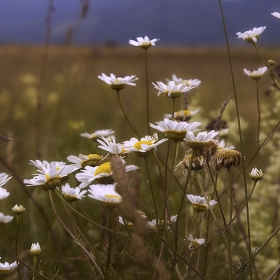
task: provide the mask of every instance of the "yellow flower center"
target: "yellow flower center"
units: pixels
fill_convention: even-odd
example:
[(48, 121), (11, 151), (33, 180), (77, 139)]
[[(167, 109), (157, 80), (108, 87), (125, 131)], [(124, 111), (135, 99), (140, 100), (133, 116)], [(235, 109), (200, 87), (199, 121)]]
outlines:
[(106, 162), (106, 163), (101, 164), (96, 170), (94, 174), (95, 176), (100, 174), (105, 173), (110, 174), (112, 171), (111, 167), (111, 163), (110, 162)]
[(140, 141), (139, 141), (134, 144), (134, 148), (139, 149), (137, 150), (141, 150), (142, 149), (141, 145), (143, 144), (147, 144), (149, 146), (153, 145), (153, 142), (148, 140), (142, 140)]
[(117, 201), (121, 201), (120, 197), (116, 195), (111, 194), (107, 194), (104, 196), (108, 199), (116, 199)]

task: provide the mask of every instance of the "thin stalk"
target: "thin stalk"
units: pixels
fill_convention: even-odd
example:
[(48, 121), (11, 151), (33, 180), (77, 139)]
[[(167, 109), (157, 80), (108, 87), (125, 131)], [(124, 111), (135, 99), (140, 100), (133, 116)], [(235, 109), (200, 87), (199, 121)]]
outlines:
[[(172, 161), (170, 178), (168, 188), (166, 194), (164, 205), (164, 209), (167, 209), (168, 207), (168, 198), (170, 193), (171, 187), (173, 176), (175, 164), (177, 156), (178, 150), (178, 141), (175, 141), (174, 154), (173, 160)], [(166, 176), (166, 180), (167, 182), (167, 178)]]
[(275, 78), (280, 82), (280, 79), (276, 73), (275, 75), (275, 73), (268, 62), (267, 62), (263, 56), (260, 52), (258, 48), (256, 43), (254, 42), (253, 41), (253, 45), (257, 52), (259, 56), (260, 56), (264, 63), (270, 71), (271, 75), (271, 77), (276, 87), (280, 90), (279, 85), (276, 83)]
[(120, 93), (119, 95), (120, 90), (116, 90), (117, 94), (117, 96), (119, 104), (120, 107), (126, 120), (131, 128), (139, 138), (141, 138), (139, 134), (132, 125), (127, 116), (121, 102), (120, 97)]
[(55, 207), (52, 196), (52, 190), (49, 190), (48, 193), (49, 193), (49, 197), (53, 211), (58, 220), (63, 227), (68, 233), (72, 238), (78, 246), (80, 246), (82, 250), (86, 253), (96, 268), (100, 275), (101, 275), (102, 279), (105, 279), (104, 275), (101, 269), (98, 265), (93, 257), (80, 242), (72, 233), (62, 220), (58, 214), (58, 213)]
[(274, 276), (278, 273), (279, 273), (280, 267), (280, 263), (273, 273), (269, 276), (268, 280), (272, 280)]
[(175, 98), (172, 98), (172, 118), (174, 118), (175, 114)]
[(150, 136), (150, 125), (149, 127), (150, 119), (150, 111), (149, 106), (150, 108), (149, 101), (149, 93), (148, 76), (148, 62), (147, 49), (145, 49), (145, 66), (146, 82), (146, 104), (147, 118), (148, 132)]
[(151, 178), (149, 169), (147, 159), (147, 157), (144, 157), (145, 161), (145, 165), (146, 165), (147, 172), (149, 183), (150, 188), (152, 196), (154, 207), (155, 214), (157, 223), (158, 223), (158, 215), (156, 203), (155, 197), (151, 181)]
[(260, 108), (259, 93), (259, 87), (258, 80), (256, 80), (256, 86), (257, 98), (257, 102), (258, 118), (257, 133), (257, 148), (259, 148), (260, 142), (259, 138), (260, 136), (260, 129), (261, 117)]
[[(110, 267), (111, 254), (112, 248), (112, 232), (109, 232), (109, 237), (108, 252), (107, 259), (106, 270), (107, 272)], [(109, 209), (110, 223), (110, 229), (112, 229), (113, 218), (112, 215), (113, 215), (112, 213), (112, 209)]]
[[(240, 142), (240, 146), (242, 157), (242, 166), (243, 174), (244, 186), (245, 198), (247, 202), (248, 200), (248, 192), (246, 178), (245, 166), (244, 153), (243, 143), (241, 125), (240, 118), (238, 101), (236, 89), (234, 76), (233, 71), (231, 56), (230, 47), (228, 37), (226, 24), (222, 6), (222, 2), (223, 1), (219, 0), (219, 4), (223, 23), (225, 39), (226, 39), (227, 50), (228, 54), (230, 69), (233, 88), (235, 101), (237, 119), (238, 123), (239, 136)], [(250, 280), (252, 280), (252, 268), (250, 265)], [(247, 222), (247, 226), (248, 234), (249, 236), (250, 228), (249, 230), (248, 219)], [(253, 252), (249, 251), (249, 257), (251, 260), (252, 253)], [(248, 206), (248, 202), (246, 205), (246, 209), (247, 213), (249, 211)]]
[[(19, 229), (20, 215), (16, 215), (17, 219), (17, 228), (16, 233), (15, 248), (15, 255), (18, 256), (18, 243)], [(17, 266), (18, 276), (20, 280), (21, 280), (21, 277), (19, 268), (19, 264), (17, 261)], [(34, 270), (33, 273), (34, 275)]]
[(194, 151), (192, 150), (191, 156), (188, 173), (187, 176), (182, 197), (179, 208), (176, 222), (175, 229), (175, 244), (174, 251), (175, 249), (174, 260), (175, 265), (176, 263), (176, 258), (178, 254), (178, 231), (180, 216), (182, 211), (183, 205), (185, 198), (188, 185), (191, 174), (192, 169), (192, 165), (194, 157)]
[[(232, 270), (232, 258), (231, 241), (231, 223), (228, 229), (228, 235), (227, 233), (228, 240), (228, 253), (229, 271), (229, 279), (233, 279)], [(230, 198), (228, 199), (230, 200), (229, 207), (230, 205), (229, 214), (229, 223), (232, 219), (233, 213), (233, 191), (232, 184), (231, 171), (231, 167), (228, 167), (227, 169), (228, 173), (230, 189), (229, 194)]]
[(35, 279), (36, 279), (35, 276), (35, 271), (37, 260), (37, 256), (33, 256), (33, 275), (32, 280)]

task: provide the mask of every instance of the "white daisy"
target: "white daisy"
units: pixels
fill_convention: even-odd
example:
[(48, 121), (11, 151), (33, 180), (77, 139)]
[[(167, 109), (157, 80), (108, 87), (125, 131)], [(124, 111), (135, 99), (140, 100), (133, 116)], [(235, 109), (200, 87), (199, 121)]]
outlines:
[(139, 79), (135, 76), (136, 75), (121, 77), (117, 77), (113, 74), (110, 74), (110, 76), (108, 76), (103, 73), (99, 76), (97, 77), (100, 79), (111, 86), (112, 89), (116, 90), (120, 90), (122, 89), (127, 85), (135, 86), (136, 84), (133, 82)]
[(236, 33), (237, 36), (238, 34), (238, 38), (243, 38), (241, 39), (245, 40), (250, 43), (255, 43), (257, 42), (259, 38), (261, 33), (266, 29), (266, 26), (263, 27), (255, 28), (252, 29), (254, 30), (250, 30), (243, 33), (239, 32)]
[(263, 174), (262, 169), (253, 168), (250, 174), (249, 175), (252, 180), (255, 181), (255, 182), (263, 179)]
[[(120, 215), (119, 218), (119, 223), (123, 224), (121, 225), (125, 225), (125, 224), (130, 227), (134, 226), (133, 225), (133, 223), (125, 219), (123, 219)], [(141, 216), (143, 219), (146, 219), (147, 216), (141, 211), (137, 211)]]
[(56, 166), (57, 169), (59, 169), (63, 167), (66, 163), (61, 161), (61, 162), (56, 161), (52, 161), (51, 163), (47, 161), (34, 160), (30, 160), (30, 164), (36, 167), (38, 172), (44, 174), (45, 172), (45, 170), (47, 170), (51, 168), (51, 164)]
[[(193, 115), (194, 115), (200, 110), (198, 109), (193, 111), (187, 110), (181, 110), (174, 113), (174, 119), (176, 120), (183, 121), (187, 121), (191, 119)], [(167, 118), (171, 119), (172, 118), (172, 114), (165, 114), (164, 117)]]
[(157, 125), (151, 124), (149, 126), (153, 128), (164, 133), (166, 137), (172, 139), (176, 140), (181, 141), (185, 138), (187, 131), (196, 131), (198, 126), (202, 125), (201, 124), (200, 122), (194, 122), (190, 123), (184, 122), (179, 122), (174, 120), (170, 120), (166, 118), (165, 117), (164, 121), (157, 122)]
[(150, 40), (148, 36), (143, 37), (145, 38), (141, 37), (136, 37), (137, 41), (133, 40), (129, 40), (129, 44), (133, 45), (134, 46), (140, 47), (144, 49), (147, 49), (151, 47), (151, 46), (155, 46), (155, 42), (156, 42), (160, 39), (154, 39)]
[(12, 221), (14, 217), (9, 215), (5, 215), (2, 213), (0, 213), (0, 226), (4, 226), (3, 225)]
[(177, 98), (181, 96), (183, 94), (181, 93), (187, 92), (194, 88), (193, 86), (189, 86), (185, 84), (177, 84), (173, 81), (168, 82), (168, 84), (164, 84), (163, 82), (158, 82), (157, 80), (157, 84), (153, 83), (154, 87), (158, 90), (158, 97), (161, 93), (165, 93), (169, 98)]
[(99, 165), (103, 158), (103, 157), (97, 154), (93, 154), (85, 155), (80, 154), (79, 157), (71, 155), (67, 157), (68, 161), (75, 164), (72, 165), (79, 169), (84, 167), (87, 166), (94, 166), (92, 167)]
[(225, 145), (225, 141), (223, 140), (221, 140), (218, 145), (217, 149), (219, 150), (217, 151), (228, 150), (234, 150), (235, 148), (235, 146), (227, 146)]
[(158, 137), (156, 133), (152, 136), (146, 136), (142, 138), (139, 141), (138, 139), (134, 137), (129, 140), (131, 141), (124, 141), (123, 144), (127, 147), (130, 152), (134, 152), (139, 156), (146, 156), (151, 154), (155, 151), (157, 146), (164, 142), (168, 140), (169, 139), (161, 139), (160, 141), (156, 141), (158, 140)]
[(39, 170), (40, 174), (36, 175), (31, 179), (24, 179), (24, 183), (28, 186), (40, 186), (45, 190), (53, 189), (54, 188), (61, 185), (61, 182), (67, 179), (69, 174), (73, 172), (77, 169), (75, 166), (71, 165), (61, 165), (57, 166), (57, 162), (50, 162), (48, 168), (44, 168), (43, 170)]
[(81, 133), (80, 135), (83, 137), (85, 137), (94, 141), (96, 141), (99, 137), (104, 136), (106, 138), (114, 134), (116, 132), (111, 129), (105, 129), (103, 130), (98, 130), (92, 133)]
[(170, 223), (171, 225), (177, 221), (177, 215), (174, 215), (170, 217), (170, 220), (165, 220), (167, 221), (161, 220), (157, 221), (156, 219), (151, 220), (153, 221), (148, 221), (147, 223), (150, 230), (156, 232), (157, 230), (161, 233), (165, 233), (167, 234), (171, 233)]
[[(111, 183), (113, 183), (113, 180), (111, 176), (112, 174), (111, 163), (109, 162), (105, 162), (107, 163), (104, 163), (99, 166), (94, 167), (88, 166), (86, 166), (84, 170), (81, 170), (81, 172), (76, 174), (75, 176), (79, 182), (81, 182), (79, 186), (80, 188), (84, 188), (86, 187), (96, 180), (100, 180), (98, 181), (106, 184)], [(138, 167), (134, 165), (129, 165), (125, 166), (125, 168), (126, 173), (127, 172), (138, 169)]]
[(276, 12), (274, 12), (270, 14), (275, 17), (280, 19), (280, 13)]
[(41, 254), (41, 248), (39, 243), (38, 242), (36, 243), (32, 243), (30, 251), (30, 254), (34, 256), (37, 256)]
[(12, 177), (8, 175), (5, 173), (0, 173), (0, 187), (7, 183)]
[(62, 191), (63, 197), (67, 200), (71, 202), (78, 200), (76, 199), (81, 199), (86, 196), (84, 194), (88, 191), (86, 190), (80, 191), (82, 190), (78, 187), (74, 188), (71, 188), (69, 184), (67, 183), (63, 186), (62, 187)]
[(192, 242), (190, 243), (189, 248), (189, 249), (193, 249), (205, 243), (205, 239), (201, 238), (194, 238), (190, 233), (187, 239)]
[(203, 132), (199, 132), (196, 137), (192, 131), (188, 131), (184, 140), (188, 143), (189, 142), (208, 142), (214, 139), (219, 133), (220, 132), (212, 130), (209, 132), (205, 131)]
[(209, 207), (209, 206), (211, 207), (218, 203), (214, 200), (211, 200), (207, 202), (206, 198), (204, 197), (188, 194), (186, 195), (188, 199), (192, 204), (193, 209), (198, 212), (202, 212), (206, 211)]
[(16, 261), (10, 264), (8, 262), (2, 263), (0, 261), (0, 275), (9, 275), (11, 273), (12, 269), (16, 268), (18, 266)]
[(108, 141), (105, 137), (101, 136), (100, 139), (97, 139), (98, 143), (102, 145), (97, 146), (99, 147), (98, 148), (102, 149), (113, 155), (124, 156), (126, 156), (128, 152), (128, 151), (124, 149), (126, 148), (123, 144), (117, 143), (116, 142), (115, 137), (112, 137), (112, 141)]
[(265, 65), (264, 67), (261, 67), (256, 70), (252, 71), (252, 72), (244, 68), (243, 70), (244, 74), (245, 74), (255, 80), (259, 80), (268, 69)]
[[(201, 80), (197, 79), (187, 79), (177, 78), (177, 77), (174, 73), (172, 76), (172, 81), (173, 81), (177, 84), (186, 84), (188, 86), (198, 87), (201, 83)], [(167, 79), (168, 83), (169, 82), (171, 81)]]
[(90, 184), (89, 189), (90, 187), (88, 196), (92, 198), (100, 201), (111, 207), (116, 207), (122, 200), (122, 198), (120, 194), (116, 192), (116, 190), (115, 188), (117, 184), (115, 183), (116, 184), (100, 185), (91, 185)]

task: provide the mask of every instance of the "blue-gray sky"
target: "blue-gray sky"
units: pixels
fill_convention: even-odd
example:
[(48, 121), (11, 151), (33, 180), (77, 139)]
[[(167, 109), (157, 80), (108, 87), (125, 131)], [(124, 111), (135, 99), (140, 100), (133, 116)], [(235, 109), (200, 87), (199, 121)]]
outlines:
[[(55, 10), (52, 14), (52, 22), (51, 43), (63, 43), (66, 39), (67, 28), (72, 27), (75, 31), (74, 44), (103, 44), (111, 40), (119, 45), (126, 45), (129, 39), (134, 39), (139, 36), (147, 35), (151, 38), (160, 38), (159, 45), (224, 45), (224, 38), (218, 0), (89, 0), (89, 10), (85, 19), (79, 22), (79, 17), (82, 0), (53, 0)], [(49, 0), (0, 0), (0, 43), (9, 43), (40, 44), (44, 42), (46, 30), (46, 17)], [(241, 45), (245, 43), (234, 34), (239, 31), (243, 32), (254, 27), (268, 26), (262, 35), (259, 43), (265, 45), (280, 45), (280, 20), (270, 15), (274, 11), (280, 12), (280, 0), (223, 0), (224, 9), (231, 43), (235, 45)]]

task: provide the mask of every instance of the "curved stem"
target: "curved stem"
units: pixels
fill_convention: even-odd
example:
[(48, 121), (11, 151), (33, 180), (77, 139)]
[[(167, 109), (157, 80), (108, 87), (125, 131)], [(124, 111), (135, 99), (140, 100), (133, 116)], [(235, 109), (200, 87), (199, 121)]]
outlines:
[(72, 233), (64, 223), (58, 214), (55, 207), (52, 196), (52, 190), (50, 190), (48, 191), (51, 204), (53, 211), (58, 220), (63, 227), (68, 233), (70, 235), (77, 245), (81, 247), (81, 248), (86, 254), (93, 263), (96, 268), (103, 279), (105, 279), (104, 275), (101, 269), (97, 264), (94, 258), (93, 257), (79, 241)]
[(129, 120), (127, 116), (120, 100), (120, 96), (119, 94), (120, 90), (116, 90), (117, 94), (118, 101), (124, 116), (126, 120), (131, 128), (139, 138), (141, 138), (139, 134), (134, 128)]
[(148, 64), (147, 49), (145, 49), (145, 66), (146, 82), (146, 104), (147, 118), (148, 132), (150, 136), (150, 125), (149, 127), (150, 119), (150, 113), (149, 106), (150, 108), (149, 101), (149, 93), (148, 76)]

